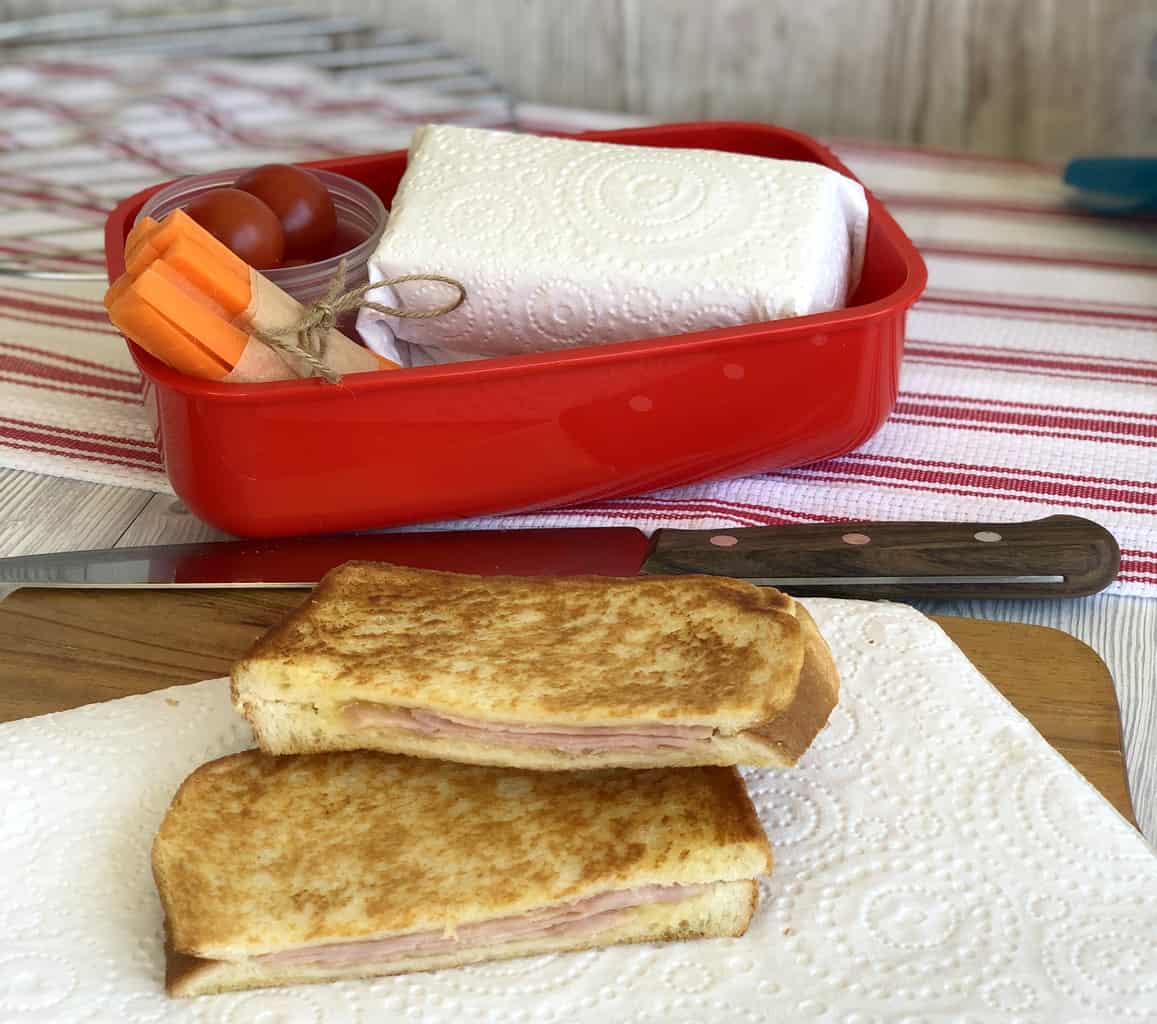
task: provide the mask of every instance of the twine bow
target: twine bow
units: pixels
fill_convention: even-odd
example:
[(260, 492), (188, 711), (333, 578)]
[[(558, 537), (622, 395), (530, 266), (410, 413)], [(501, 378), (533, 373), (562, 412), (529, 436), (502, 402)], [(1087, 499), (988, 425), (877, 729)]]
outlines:
[[(309, 366), (313, 372), (330, 383), (337, 383), (342, 377), (325, 362), (329, 334), (343, 314), (360, 309), (370, 309), (385, 315), (417, 320), (439, 317), (457, 309), (466, 300), (466, 290), (459, 281), (442, 275), (419, 273), (402, 275), (378, 282), (371, 282), (344, 292), (346, 268), (342, 260), (325, 294), (316, 302), (306, 308), (300, 320), (286, 327), (268, 330), (250, 329), (253, 336), (281, 352), (294, 357)], [(369, 300), (365, 297), (373, 289), (412, 281), (427, 281), (449, 285), (458, 291), (456, 298), (430, 310), (405, 310)]]

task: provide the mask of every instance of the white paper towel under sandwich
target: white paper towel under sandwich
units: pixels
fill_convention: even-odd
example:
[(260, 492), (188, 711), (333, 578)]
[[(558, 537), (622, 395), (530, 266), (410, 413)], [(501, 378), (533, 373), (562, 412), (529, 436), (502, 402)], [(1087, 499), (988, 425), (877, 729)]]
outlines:
[[(411, 143), (408, 167), (394, 199), (387, 226), (369, 268), (372, 281), (413, 273), (437, 273), (461, 281), (468, 297), (458, 311), (428, 320), (400, 320), (363, 309), (358, 326), (369, 347), (406, 365), (476, 357), (548, 351), (811, 314), (843, 307), (859, 280), (867, 231), (867, 204), (862, 186), (821, 165), (715, 151), (616, 145), (437, 125), (418, 128)], [(413, 282), (374, 291), (372, 299), (410, 309), (434, 308), (445, 300), (444, 285)]]

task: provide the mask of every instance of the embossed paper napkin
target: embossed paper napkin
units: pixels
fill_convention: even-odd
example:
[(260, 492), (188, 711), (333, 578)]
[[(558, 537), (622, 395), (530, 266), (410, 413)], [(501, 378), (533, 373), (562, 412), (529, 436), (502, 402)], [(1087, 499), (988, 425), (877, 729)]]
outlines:
[[(454, 313), (429, 319), (403, 321), (363, 309), (358, 326), (370, 347), (405, 363), (454, 358), (455, 354), (498, 355), (548, 351), (810, 314), (842, 307), (859, 278), (867, 229), (868, 207), (862, 186), (821, 165), (708, 150), (657, 148), (538, 137), (445, 125), (427, 125), (414, 134), (406, 173), (393, 201), (387, 226), (369, 266), (372, 281), (415, 273), (448, 275), (464, 285), (467, 299)], [(417, 282), (400, 284), (395, 291), (407, 308), (430, 309), (446, 301), (446, 286)], [(408, 346), (394, 344), (394, 334), (418, 347), (410, 359)]]
[(777, 863), (749, 932), (744, 938), (616, 948), (378, 980), (170, 1001), (162, 994), (161, 918), (150, 875), (148, 847), (175, 787), (198, 763), (248, 745), (248, 728), (231, 712), (225, 681), (217, 680), (0, 726), (0, 1022), (227, 1022), (231, 1024), (365, 1024), (377, 1021), (682, 1024), (757, 1022), (1041, 1024), (1157, 1021), (1157, 859), (1147, 845), (975, 670), (935, 624), (905, 606), (819, 600), (808, 603), (833, 648), (845, 679), (841, 706), (797, 771), (747, 771), (747, 782), (775, 847)]

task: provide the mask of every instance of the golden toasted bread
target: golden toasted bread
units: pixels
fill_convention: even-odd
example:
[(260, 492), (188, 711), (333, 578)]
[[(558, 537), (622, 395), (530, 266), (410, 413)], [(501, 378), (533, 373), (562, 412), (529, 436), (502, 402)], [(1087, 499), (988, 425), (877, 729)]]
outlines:
[[(184, 781), (165, 817), (153, 848), (153, 871), (166, 916), (170, 990), (180, 995), (289, 982), (368, 976), (621, 942), (743, 933), (754, 907), (754, 878), (771, 870), (770, 848), (737, 772), (720, 768), (538, 773), (428, 761), (364, 751), (278, 758), (251, 750), (203, 765)], [(461, 929), (627, 891), (696, 885), (686, 899), (628, 905), (595, 931), (472, 943), (426, 955), (399, 955), (351, 963), (270, 962), (262, 957), (329, 946)]]
[[(329, 573), (305, 604), (262, 638), (233, 671), (233, 703), (251, 722), (261, 749), (274, 753), (374, 749), (474, 763), (543, 769), (720, 764), (787, 765), (795, 762), (827, 718), (838, 697), (838, 677), (822, 639), (791, 597), (737, 580), (706, 576), (533, 578), (485, 577), (410, 569), (376, 563), (350, 563)], [(605, 731), (645, 735), (639, 744), (585, 742)], [(350, 711), (381, 708), (380, 723), (365, 724)], [(433, 728), (406, 721), (416, 710), (437, 723)], [(513, 732), (546, 733), (543, 742), (509, 735)], [(786, 718), (772, 740), (759, 732)], [(702, 742), (683, 742), (689, 728)], [(802, 671), (806, 658), (813, 667), (805, 681)], [(676, 740), (655, 737), (666, 728)], [(567, 743), (551, 744), (562, 733)]]

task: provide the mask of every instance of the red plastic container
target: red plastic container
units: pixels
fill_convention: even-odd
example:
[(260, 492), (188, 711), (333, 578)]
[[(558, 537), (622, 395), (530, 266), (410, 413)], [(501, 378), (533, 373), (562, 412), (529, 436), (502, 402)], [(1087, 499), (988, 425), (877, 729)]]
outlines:
[[(710, 479), (775, 470), (836, 456), (864, 443), (883, 423), (895, 402), (907, 311), (925, 286), (926, 270), (917, 250), (881, 204), (872, 196), (864, 275), (847, 309), (825, 314), (534, 356), (507, 357), (436, 367), (348, 376), (336, 387), (317, 379), (249, 385), (220, 384), (183, 376), (132, 345), (155, 416), (157, 439), (172, 486), (191, 511), (215, 526), (239, 536), (273, 536), (340, 531), (572, 504)], [(853, 177), (829, 150), (806, 136), (764, 124), (702, 123), (587, 133), (581, 138), (641, 145), (711, 149), (820, 163)], [(367, 183), (388, 205), (407, 163), (405, 151), (313, 164)], [(123, 272), (124, 239), (151, 189), (121, 203), (106, 222), (106, 259), (111, 280)]]

